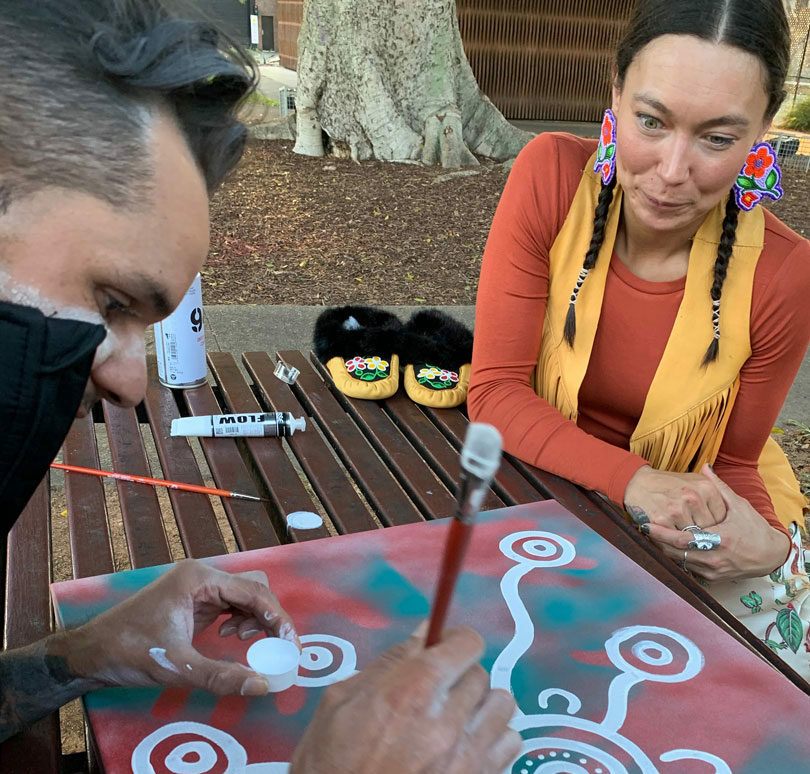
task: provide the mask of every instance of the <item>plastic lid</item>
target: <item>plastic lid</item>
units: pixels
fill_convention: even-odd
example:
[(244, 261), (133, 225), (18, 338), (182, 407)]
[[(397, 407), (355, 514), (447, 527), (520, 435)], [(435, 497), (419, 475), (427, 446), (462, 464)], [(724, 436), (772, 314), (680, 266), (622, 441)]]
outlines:
[(308, 511), (296, 511), (288, 514), (286, 520), (288, 527), (296, 529), (317, 529), (323, 525), (323, 519), (316, 513)]
[(212, 436), (212, 424), (210, 416), (201, 416), (199, 417), (188, 417), (173, 419), (171, 425), (171, 436)]

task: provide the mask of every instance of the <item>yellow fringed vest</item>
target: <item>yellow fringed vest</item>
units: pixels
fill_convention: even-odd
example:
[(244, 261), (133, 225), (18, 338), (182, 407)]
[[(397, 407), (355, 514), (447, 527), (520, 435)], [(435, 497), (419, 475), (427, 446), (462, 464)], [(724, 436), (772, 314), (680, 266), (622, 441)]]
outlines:
[[(764, 215), (758, 208), (749, 213), (740, 213), (734, 249), (721, 297), (721, 342), (718, 359), (707, 367), (700, 365), (713, 334), (709, 296), (726, 203), (722, 201), (708, 214), (693, 240), (683, 298), (670, 337), (648, 392), (641, 417), (630, 440), (630, 450), (647, 460), (654, 468), (676, 472), (696, 471), (716, 458), (738, 390), (740, 370), (750, 354), (750, 316), (754, 274), (764, 239)], [(622, 190), (616, 185), (598, 260), (582, 286), (576, 304), (577, 332), (573, 349), (564, 342), (563, 329), (571, 295), (591, 239), (591, 225), (601, 186), (599, 176), (592, 171), (594, 157), (590, 158), (565, 222), (550, 251), (549, 294), (535, 384), (536, 392), (557, 408), (566, 418), (577, 420), (579, 391), (587, 369), (600, 315), (608, 271), (621, 212)], [(797, 522), (803, 527), (802, 511), (807, 504), (786, 458), (775, 440), (769, 438), (759, 459), (759, 470), (782, 524)]]

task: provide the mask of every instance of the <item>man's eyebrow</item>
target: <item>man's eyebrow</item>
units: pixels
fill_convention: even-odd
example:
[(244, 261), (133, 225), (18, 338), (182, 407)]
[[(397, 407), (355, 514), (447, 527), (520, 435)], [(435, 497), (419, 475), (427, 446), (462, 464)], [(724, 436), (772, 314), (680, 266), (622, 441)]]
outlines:
[(158, 284), (151, 278), (144, 275), (136, 274), (128, 285), (133, 292), (131, 294), (146, 300), (159, 318), (164, 318), (172, 311), (173, 307), (169, 300), (169, 296), (165, 288)]
[[(751, 122), (744, 116), (734, 114), (730, 114), (709, 119), (703, 122), (697, 127), (698, 131), (702, 131), (715, 126), (735, 126), (743, 128), (747, 128)], [(634, 100), (644, 103), (659, 113), (668, 118), (672, 116), (671, 112), (662, 102), (647, 94), (641, 93), (634, 95)]]

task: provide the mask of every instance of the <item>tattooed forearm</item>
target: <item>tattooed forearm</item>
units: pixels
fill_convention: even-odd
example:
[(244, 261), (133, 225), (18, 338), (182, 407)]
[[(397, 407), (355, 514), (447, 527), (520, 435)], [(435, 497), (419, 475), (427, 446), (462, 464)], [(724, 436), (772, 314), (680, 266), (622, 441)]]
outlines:
[(58, 634), (23, 648), (0, 653), (0, 742), (20, 731), (33, 722), (96, 686), (87, 680), (73, 676), (68, 668), (61, 645), (65, 634)]
[(650, 520), (645, 511), (641, 507), (629, 505), (625, 508), (636, 525), (638, 525), (645, 534), (648, 534)]

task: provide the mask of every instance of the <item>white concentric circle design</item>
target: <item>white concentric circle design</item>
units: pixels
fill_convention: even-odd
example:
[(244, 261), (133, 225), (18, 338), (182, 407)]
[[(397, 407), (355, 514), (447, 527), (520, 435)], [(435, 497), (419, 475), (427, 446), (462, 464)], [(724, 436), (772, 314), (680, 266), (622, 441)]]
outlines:
[[(302, 652), (300, 661), (299, 674), (296, 679), (296, 684), (305, 687), (313, 687), (324, 686), (347, 678), (356, 673), (357, 657), (354, 645), (346, 640), (332, 635), (322, 634), (301, 635)], [(308, 676), (302, 672), (322, 672), (328, 670), (323, 674), (316, 676)], [(336, 658), (335, 651), (339, 652), (339, 658)]]
[[(226, 758), (227, 766), (223, 774), (242, 774), (247, 762), (246, 750), (229, 734), (207, 725), (193, 722), (175, 722), (162, 727), (145, 737), (134, 750), (131, 759), (132, 770), (137, 774), (157, 774), (152, 762), (152, 754), (157, 745), (174, 736), (199, 736), (198, 740), (180, 742), (167, 754), (162, 764), (171, 774), (207, 774), (217, 762), (219, 758), (218, 748)], [(198, 760), (191, 762), (182, 759), (191, 753), (198, 755)]]
[[(704, 656), (693, 642), (681, 634), (666, 628), (650, 626), (632, 626), (617, 630), (605, 644), (605, 649), (610, 660), (620, 671), (649, 681), (669, 683), (683, 682), (693, 678), (701, 671), (705, 663)], [(673, 651), (673, 642), (685, 651), (686, 659), (680, 671), (669, 674), (652, 671), (644, 667), (659, 667), (671, 665), (675, 659)], [(622, 646), (640, 635), (647, 638), (632, 644), (630, 651), (636, 663), (631, 663), (621, 652)]]
[(520, 564), (547, 568), (564, 566), (571, 563), (576, 555), (575, 547), (569, 540), (553, 533), (538, 531), (524, 531), (511, 534), (501, 540), (499, 544), (500, 551), (507, 557)]

